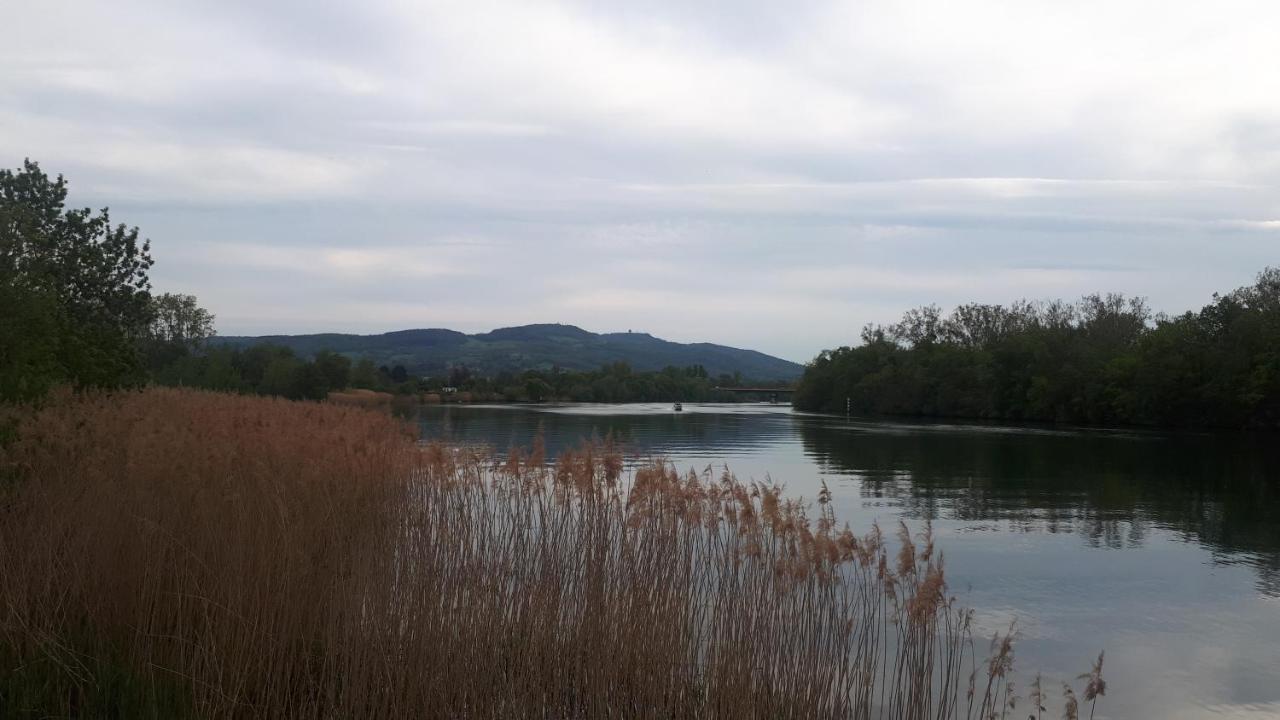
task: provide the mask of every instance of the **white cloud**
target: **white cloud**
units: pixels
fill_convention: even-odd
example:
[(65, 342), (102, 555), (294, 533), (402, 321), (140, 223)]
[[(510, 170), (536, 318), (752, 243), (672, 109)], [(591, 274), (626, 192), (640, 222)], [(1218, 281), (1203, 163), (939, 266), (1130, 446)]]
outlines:
[(472, 246), (451, 244), (407, 250), (403, 248), (277, 246), (228, 242), (190, 244), (182, 253), (187, 261), (204, 263), (225, 268), (230, 272), (249, 270), (285, 271), (293, 274), (343, 281), (378, 283), (390, 278), (424, 279), (469, 274), (465, 263), (478, 257)]
[(1273, 230), (1280, 230), (1280, 220), (1228, 220), (1223, 223), (1228, 226), (1246, 229)]
[(30, 156), (69, 176), (74, 184), (81, 170), (89, 178), (89, 191), (98, 197), (121, 199), (176, 200), (196, 203), (233, 201), (259, 203), (291, 198), (314, 198), (347, 193), (374, 164), (371, 160), (331, 158), (317, 152), (306, 152), (225, 138), (191, 140), (169, 133), (148, 134), (138, 127), (96, 127), (63, 119), (38, 119), (0, 108), (0, 152), (15, 158)]
[[(1280, 48), (1272, 37), (1280, 9), (1263, 0), (1223, 0), (1210, 9), (1193, 2), (903, 1), (695, 4), (657, 1), (640, 8), (579, 2), (372, 2), (353, 8), (297, 2), (177, 4), (128, 0), (103, 7), (50, 0), (6, 9), (13, 33), (0, 48), (0, 152), (11, 167), (28, 155), (71, 178), (74, 202), (109, 204), (156, 240), (158, 280), (196, 290), (228, 327), (361, 329), (424, 319), (476, 329), (540, 319), (635, 328), (680, 338), (730, 341), (804, 359), (822, 347), (852, 341), (863, 322), (891, 320), (906, 306), (1119, 289), (1150, 296), (1155, 306), (1177, 311), (1246, 281), (1275, 255), (1275, 208), (1280, 206), (1280, 79)], [(278, 298), (273, 287), (300, 274), (309, 282)], [(446, 237), (479, 240), (459, 250)]]

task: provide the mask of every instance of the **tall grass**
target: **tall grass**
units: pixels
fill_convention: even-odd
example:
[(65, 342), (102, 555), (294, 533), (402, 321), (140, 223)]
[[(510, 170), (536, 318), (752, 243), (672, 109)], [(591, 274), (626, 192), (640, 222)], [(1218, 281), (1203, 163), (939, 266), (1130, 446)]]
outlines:
[[(876, 527), (861, 537), (836, 522), (825, 488), (815, 509), (787, 499), (772, 484), (744, 483), (727, 474), (681, 474), (659, 460), (625, 473), (621, 456), (608, 445), (589, 445), (547, 464), (538, 446), (495, 462), (487, 452), (438, 445), (418, 446), (408, 428), (384, 414), (337, 405), (159, 389), (117, 395), (61, 396), (22, 416), (16, 441), (0, 457), (16, 480), (0, 491), (0, 717), (541, 717), (545, 718), (806, 717), (958, 718), (1001, 717), (1012, 708), (1010, 638), (997, 636), (986, 660), (973, 650), (971, 614), (947, 594), (943, 562), (928, 530), (916, 537), (900, 526), (892, 543)], [(1104, 693), (1098, 660), (1092, 694)]]
[(339, 391), (331, 391), (326, 395), (329, 402), (359, 407), (378, 408), (390, 405), (395, 397), (390, 393), (382, 392), (365, 389), (348, 389)]

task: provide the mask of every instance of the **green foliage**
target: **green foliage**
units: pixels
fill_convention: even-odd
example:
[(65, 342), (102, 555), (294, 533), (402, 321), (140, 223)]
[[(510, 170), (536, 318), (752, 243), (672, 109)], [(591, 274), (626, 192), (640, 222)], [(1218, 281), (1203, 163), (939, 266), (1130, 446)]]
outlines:
[(41, 396), (54, 384), (66, 378), (69, 374), (60, 350), (68, 333), (67, 323), (55, 296), (49, 291), (24, 288), (12, 282), (0, 281), (0, 306), (5, 309), (0, 315), (0, 400), (28, 400)]
[(317, 353), (314, 359), (314, 363), (323, 377), (328, 388), (338, 390), (346, 388), (351, 384), (352, 370), (352, 364), (350, 358), (325, 350)]
[(348, 357), (324, 349), (308, 360), (294, 354), (291, 348), (274, 345), (243, 347), (214, 345), (194, 354), (183, 355), (154, 373), (155, 383), (294, 398), (298, 400), (320, 400), (330, 392), (353, 387), (407, 395), (422, 392), (444, 393), (446, 387), (468, 394), (472, 399), (517, 402), (573, 401), (582, 402), (734, 402), (743, 398), (718, 387), (769, 384), (726, 374), (713, 379), (700, 364), (678, 369), (671, 365), (656, 373), (638, 373), (625, 363), (613, 363), (587, 373), (558, 369), (480, 375), (461, 365), (436, 378), (411, 378), (402, 366), (376, 368), (366, 356), (352, 364)]
[(166, 294), (152, 297), (149, 310), (149, 323), (145, 333), (138, 342), (146, 367), (152, 372), (175, 363), (181, 358), (201, 349), (209, 339), (215, 335), (213, 315), (199, 306), (194, 295)]
[(379, 379), (377, 369), (369, 358), (361, 358), (352, 369), (350, 375), (350, 386), (356, 388), (375, 390), (379, 388)]
[(17, 170), (0, 169), (0, 304), (7, 309), (0, 323), (0, 400), (26, 400), (38, 397), (54, 384), (113, 387), (140, 382), (144, 378), (136, 340), (144, 334), (150, 315), (148, 271), (152, 264), (147, 240), (139, 242), (139, 229), (111, 224), (107, 208), (95, 214), (89, 209), (66, 209), (67, 183), (61, 176), (53, 180), (29, 159)]
[(262, 379), (255, 390), (262, 394), (292, 397), (303, 382), (301, 371), (302, 363), (290, 355), (273, 358), (265, 367)]
[(310, 361), (297, 358), (291, 349), (268, 345), (259, 345), (250, 348), (212, 347), (196, 353), (183, 354), (167, 365), (153, 370), (153, 379), (159, 384), (254, 394), (272, 395), (296, 399), (324, 399), (330, 390), (339, 390), (349, 386), (346, 379), (350, 372), (350, 360), (327, 352)]
[(669, 366), (658, 372), (637, 372), (626, 362), (614, 362), (593, 371), (529, 370), (520, 373), (504, 372), (492, 377), (474, 375), (464, 367), (453, 367), (447, 379), (427, 380), (424, 388), (435, 392), (446, 385), (479, 397), (515, 402), (565, 401), (610, 403), (629, 402), (731, 402), (744, 399), (732, 393), (718, 388), (760, 383), (745, 381), (737, 374), (710, 378), (705, 368), (699, 365), (680, 368)]
[(972, 304), (959, 307), (945, 318), (935, 305), (908, 311), (898, 324), (864, 328), (862, 346), (825, 351), (807, 366), (794, 398), (797, 409), (844, 413), (847, 399), (854, 412), (1085, 423), (1280, 428), (1280, 269), (1269, 268), (1260, 273), (1255, 284), (1215, 298), (1199, 312), (1172, 317), (1152, 316), (1142, 301), (1115, 294), (1086, 296), (1078, 303), (1020, 301), (1009, 307)]
[(388, 375), (392, 383), (400, 384), (407, 382), (409, 378), (407, 370), (403, 365), (397, 364), (389, 370)]
[(703, 366), (711, 376), (737, 371), (748, 377), (793, 382), (803, 369), (798, 364), (753, 351), (705, 343), (677, 344), (643, 333), (593, 333), (569, 325), (528, 325), (472, 335), (441, 329), (406, 330), (375, 335), (320, 334), (314, 335), (218, 338), (217, 344), (250, 345), (264, 342), (292, 348), (300, 357), (309, 357), (325, 348), (354, 359), (368, 357), (376, 367), (403, 365), (409, 378), (446, 375), (452, 367), (464, 366), (477, 374), (493, 377), (502, 372), (518, 373), (531, 368), (546, 371), (558, 368), (588, 372), (613, 362), (626, 361), (636, 372), (660, 372), (665, 366)]
[(165, 293), (151, 298), (148, 337), (154, 341), (179, 344), (193, 349), (201, 346), (215, 334), (213, 315), (199, 306), (195, 296), (189, 295)]

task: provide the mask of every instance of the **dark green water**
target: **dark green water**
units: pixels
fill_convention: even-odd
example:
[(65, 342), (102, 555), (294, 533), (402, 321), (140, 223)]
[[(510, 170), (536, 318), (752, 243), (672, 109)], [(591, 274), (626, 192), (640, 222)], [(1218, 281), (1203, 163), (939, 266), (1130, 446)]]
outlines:
[(869, 421), (793, 413), (787, 407), (764, 405), (688, 405), (677, 415), (668, 405), (568, 406), (424, 406), (418, 415), (423, 437), (483, 443), (503, 451), (512, 444), (527, 445), (541, 427), (550, 455), (585, 438), (611, 434), (635, 455), (662, 454), (684, 467), (728, 466), (741, 477), (770, 477), (787, 485), (790, 494), (813, 498), (822, 479), (832, 488), (838, 514), (861, 532), (877, 521), (887, 528), (902, 520), (917, 529), (930, 519), (946, 556), (951, 587), (976, 613), (983, 632), (1004, 628), (1015, 617), (1021, 631), (1016, 666), (1023, 675), (1041, 671), (1054, 687), (1086, 670), (1098, 651), (1105, 648), (1108, 691), (1097, 717), (1134, 718), (1280, 718), (1280, 437), (1232, 434), (1084, 430)]

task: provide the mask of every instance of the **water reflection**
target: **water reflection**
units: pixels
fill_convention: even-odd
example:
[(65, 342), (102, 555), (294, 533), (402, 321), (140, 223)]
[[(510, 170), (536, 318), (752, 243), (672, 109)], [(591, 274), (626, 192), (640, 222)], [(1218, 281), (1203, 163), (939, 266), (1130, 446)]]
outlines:
[(783, 405), (696, 405), (676, 414), (665, 404), (627, 405), (503, 406), (427, 406), (417, 411), (423, 437), (483, 443), (502, 451), (513, 445), (527, 446), (541, 433), (550, 458), (586, 439), (611, 437), (635, 456), (658, 453), (690, 464), (726, 462), (742, 475), (760, 477), (769, 472), (812, 496), (813, 471), (834, 479), (844, 478), (862, 499), (893, 506), (906, 519), (964, 521), (972, 531), (990, 523), (1007, 532), (1077, 534), (1090, 546), (1118, 549), (1143, 546), (1154, 526), (1209, 549), (1218, 563), (1251, 565), (1258, 573), (1260, 591), (1280, 598), (1280, 438), (1270, 435), (1131, 431), (1067, 430), (1027, 427), (861, 421), (793, 413)]
[(1260, 436), (1185, 433), (1113, 432), (918, 423), (871, 422), (793, 413), (784, 406), (689, 406), (677, 415), (668, 405), (574, 406), (423, 407), (418, 416), (423, 437), (491, 445), (500, 453), (512, 444), (527, 445), (541, 431), (550, 457), (586, 438), (612, 436), (637, 458), (661, 454), (688, 468), (726, 462), (741, 478), (772, 476), (786, 483), (790, 493), (813, 498), (822, 479), (832, 485), (838, 515), (862, 531), (872, 522), (933, 521), (948, 559), (948, 574), (986, 632), (1017, 618), (1023, 631), (1018, 664), (1026, 671), (1041, 671), (1055, 683), (1073, 679), (1104, 646), (1112, 685), (1104, 711), (1107, 717), (1166, 718), (1280, 717), (1280, 438)]
[(1090, 545), (1117, 548), (1142, 545), (1153, 526), (1166, 529), (1209, 548), (1220, 562), (1251, 564), (1259, 573), (1259, 590), (1280, 596), (1280, 442), (1272, 436), (1238, 434), (1071, 431), (931, 425), (875, 424), (811, 419), (797, 424), (805, 450), (827, 472), (858, 478), (863, 495), (891, 499), (911, 518), (999, 522), (1012, 531), (1079, 534)]
[(424, 407), (420, 419), (423, 438), (466, 439), (487, 444), (503, 451), (512, 445), (527, 446), (540, 431), (543, 435), (549, 457), (554, 457), (565, 448), (578, 445), (585, 439), (609, 437), (635, 455), (653, 453), (682, 458), (730, 458), (745, 454), (759, 454), (780, 443), (795, 443), (798, 439), (789, 409), (784, 406), (703, 405), (687, 406), (684, 412), (674, 413), (667, 404), (633, 404), (622, 406), (610, 405)]

